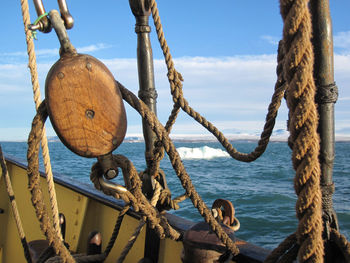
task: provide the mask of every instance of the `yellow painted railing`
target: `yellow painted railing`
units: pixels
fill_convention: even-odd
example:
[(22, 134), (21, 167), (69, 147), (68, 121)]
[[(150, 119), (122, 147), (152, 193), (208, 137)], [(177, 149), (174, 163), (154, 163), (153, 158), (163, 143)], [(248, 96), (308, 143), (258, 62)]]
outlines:
[[(76, 189), (67, 182), (67, 184), (63, 183), (62, 180), (56, 180), (56, 188), (59, 210), (65, 215), (66, 221), (66, 235), (65, 240), (70, 246), (70, 250), (79, 253), (83, 253), (86, 251), (88, 235), (92, 231), (97, 231), (101, 232), (103, 238), (102, 245), (102, 251), (107, 244), (111, 235), (117, 218), (119, 213), (118, 205), (112, 201), (104, 198), (98, 192), (91, 189), (89, 191), (79, 190), (79, 185)], [(22, 221), (27, 241), (37, 240), (45, 238), (40, 229), (31, 201), (31, 197), (27, 186), (28, 182), (25, 167), (14, 161), (7, 160), (7, 166), (12, 183), (19, 211)], [(0, 208), (3, 212), (0, 216), (0, 263), (21, 262), (26, 262), (24, 255), (23, 250), (12, 213), (3, 178), (1, 176), (0, 183)], [(124, 217), (123, 223), (118, 237), (114, 246), (110, 254), (105, 262), (116, 262), (116, 260), (139, 223), (137, 216), (132, 213)], [(181, 262), (182, 243), (172, 241), (167, 239), (160, 241), (159, 262), (163, 262), (172, 263)], [(144, 257), (145, 239), (145, 229), (143, 229), (136, 242), (126, 258), (125, 262), (137, 262)], [(46, 200), (47, 207), (49, 207), (46, 183), (45, 177), (41, 181)]]

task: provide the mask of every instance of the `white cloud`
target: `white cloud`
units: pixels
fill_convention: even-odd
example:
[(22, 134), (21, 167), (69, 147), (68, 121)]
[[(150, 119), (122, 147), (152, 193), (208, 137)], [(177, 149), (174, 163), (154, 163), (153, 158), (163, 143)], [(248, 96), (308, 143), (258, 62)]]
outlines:
[(98, 43), (98, 44), (91, 45), (83, 47), (78, 47), (77, 50), (78, 52), (83, 53), (89, 52), (93, 52), (105, 49), (111, 48), (113, 46), (111, 45), (110, 45), (102, 43)]
[[(350, 51), (350, 31), (344, 31), (340, 32), (334, 33), (333, 38), (333, 44), (335, 48), (338, 48), (342, 50), (342, 52), (349, 53)], [(280, 38), (276, 36), (266, 35), (262, 35), (260, 38), (268, 43), (272, 45), (277, 46), (280, 40)]]
[[(83, 53), (90, 52), (95, 52), (100, 50), (107, 49), (112, 47), (113, 46), (108, 44), (102, 43), (96, 43), (98, 44), (93, 44), (88, 46), (78, 47), (76, 47), (78, 52)], [(50, 49), (37, 49), (35, 50), (36, 56), (41, 57), (57, 57), (59, 54), (59, 48), (54, 48)], [(8, 60), (22, 58), (26, 58), (27, 56), (27, 52), (21, 52), (23, 51), (19, 52), (16, 52), (0, 53), (0, 58), (4, 60)]]
[(280, 40), (280, 38), (275, 36), (266, 35), (262, 35), (264, 36), (261, 36), (261, 40), (262, 39), (272, 45), (277, 46)]
[[(239, 131), (248, 131), (257, 132), (262, 129), (268, 107), (274, 88), (276, 77), (275, 69), (276, 65), (276, 55), (258, 55), (256, 56), (213, 57), (184, 57), (175, 59), (175, 66), (184, 78), (184, 95), (192, 107), (225, 132)], [(17, 105), (12, 105), (11, 98), (18, 98), (19, 93), (30, 101), (32, 97), (28, 70), (26, 63), (20, 64), (0, 64), (0, 91), (1, 97), (8, 98), (6, 103), (0, 105), (0, 111), (17, 111), (21, 108), (24, 112), (33, 107), (32, 103)], [(339, 90), (339, 100), (336, 106), (338, 127), (344, 127), (350, 121), (348, 115), (343, 113), (349, 111), (350, 89), (346, 88), (350, 80), (350, 55), (335, 54), (335, 77)], [(114, 75), (116, 79), (136, 94), (138, 90), (137, 59), (104, 59), (103, 61)], [(172, 100), (170, 96), (169, 85), (166, 75), (166, 66), (162, 59), (154, 60), (156, 86), (158, 94), (158, 116), (164, 124), (172, 107)], [(204, 129), (182, 113), (174, 129), (174, 133), (205, 133)], [(140, 133), (140, 117), (128, 106), (128, 133)], [(38, 63), (38, 67), (41, 86), (43, 91), (46, 74), (54, 62), (50, 63)], [(284, 101), (276, 125), (280, 130), (286, 127), (287, 110)], [(86, 51), (101, 48), (109, 48), (101, 44), (101, 46), (95, 45), (85, 47)], [(18, 119), (18, 122), (22, 122), (24, 127), (30, 123), (33, 116), (27, 119)], [(1, 127), (6, 127), (6, 116), (3, 116)], [(0, 140), (4, 138), (6, 130), (2, 130), (0, 134)]]
[(334, 47), (345, 49), (346, 49), (347, 52), (350, 52), (350, 31), (347, 31), (343, 32), (339, 32), (335, 34), (334, 35), (333, 40), (334, 38)]

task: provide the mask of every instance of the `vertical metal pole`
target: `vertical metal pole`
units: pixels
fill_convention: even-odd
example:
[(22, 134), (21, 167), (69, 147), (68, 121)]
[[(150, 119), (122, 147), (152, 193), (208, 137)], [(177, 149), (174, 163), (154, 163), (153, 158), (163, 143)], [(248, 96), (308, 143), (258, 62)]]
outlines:
[[(316, 96), (316, 102), (318, 106), (319, 118), (319, 125), (318, 130), (321, 141), (319, 158), (321, 166), (321, 180), (323, 217), (325, 230), (325, 238), (329, 240), (329, 234), (330, 228), (338, 229), (338, 224), (336, 214), (333, 207), (332, 195), (334, 191), (334, 185), (332, 177), (333, 173), (333, 165), (335, 153), (334, 118), (334, 105), (337, 100), (338, 94), (338, 90), (335, 84), (334, 79), (333, 44), (332, 29), (332, 25), (329, 6), (329, 0), (310, 0), (310, 8), (312, 13), (313, 25), (313, 40), (315, 60), (314, 65), (314, 76), (317, 89)], [(326, 245), (326, 254), (332, 254), (330, 244)], [(328, 261), (326, 256), (326, 263)]]
[[(157, 114), (156, 105), (157, 92), (155, 88), (154, 75), (153, 57), (149, 34), (151, 30), (149, 23), (150, 7), (147, 0), (129, 0), (129, 3), (136, 20), (135, 32), (137, 33), (137, 57), (138, 65), (139, 87), (139, 98), (149, 107), (151, 111)], [(145, 150), (146, 162), (148, 171), (152, 164), (154, 145), (156, 138), (154, 133), (146, 122), (143, 120), (143, 131), (145, 142)], [(153, 191), (153, 186), (148, 184), (144, 186), (144, 191), (148, 198), (152, 197)]]
[[(157, 114), (156, 105), (157, 92), (155, 88), (154, 75), (153, 57), (149, 34), (151, 30), (149, 23), (149, 16), (151, 12), (148, 0), (129, 0), (130, 7), (136, 19), (135, 31), (137, 34), (137, 57), (138, 65), (139, 87), (139, 98), (149, 107), (151, 111)], [(155, 231), (147, 227), (146, 231), (145, 250), (144, 257), (154, 262), (158, 261), (159, 248), (160, 240)], [(147, 168), (148, 172), (152, 165), (154, 155), (153, 153), (156, 136), (147, 123), (143, 120), (143, 131), (145, 142), (145, 153)], [(143, 191), (148, 198), (152, 198), (154, 187), (154, 178), (149, 176), (143, 180)]]

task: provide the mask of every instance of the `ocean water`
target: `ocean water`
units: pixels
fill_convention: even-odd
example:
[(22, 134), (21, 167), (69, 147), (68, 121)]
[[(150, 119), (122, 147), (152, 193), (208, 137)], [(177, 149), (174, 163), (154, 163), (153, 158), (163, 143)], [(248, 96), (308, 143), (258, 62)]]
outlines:
[[(295, 213), (295, 207), (296, 197), (293, 186), (294, 171), (291, 165), (291, 151), (285, 142), (271, 142), (263, 156), (253, 163), (244, 163), (234, 160), (224, 151), (219, 143), (211, 142), (176, 142), (175, 144), (183, 160), (184, 165), (197, 190), (209, 207), (218, 198), (228, 199), (235, 205), (236, 215), (241, 224), (241, 229), (235, 234), (240, 238), (266, 248), (273, 249), (288, 235), (295, 232), (297, 224)], [(349, 239), (350, 235), (350, 142), (337, 142), (333, 179), (335, 183), (336, 190), (333, 196), (334, 207), (338, 217), (341, 232)], [(84, 183), (91, 184), (89, 177), (90, 169), (95, 160), (80, 157), (67, 150), (64, 145), (59, 142), (50, 142), (49, 146), (53, 171), (70, 177), (72, 182), (78, 184)], [(126, 156), (133, 162), (138, 171), (145, 170), (144, 151), (144, 144), (140, 142), (133, 143), (125, 142), (114, 152)], [(172, 192), (173, 198), (185, 192), (171, 167), (171, 165), (167, 156), (161, 161), (161, 167), (166, 173), (168, 185)], [(26, 157), (27, 144), (23, 142), (1, 142), (5, 155), (10, 155), (25, 161)], [(199, 214), (190, 201), (186, 200), (180, 204), (180, 210), (170, 212), (180, 216), (195, 221), (202, 220)], [(238, 150), (244, 152), (250, 152), (255, 148), (256, 142), (241, 141), (233, 143)]]

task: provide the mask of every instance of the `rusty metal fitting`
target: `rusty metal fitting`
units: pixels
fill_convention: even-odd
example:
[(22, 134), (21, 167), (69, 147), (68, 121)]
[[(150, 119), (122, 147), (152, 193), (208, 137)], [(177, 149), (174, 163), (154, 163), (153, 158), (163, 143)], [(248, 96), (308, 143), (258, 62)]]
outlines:
[(238, 231), (240, 227), (240, 223), (238, 219), (235, 216), (235, 210), (233, 205), (229, 200), (221, 199), (216, 199), (213, 204), (212, 207), (212, 211), (215, 218), (221, 218), (222, 216), (222, 223), (226, 225), (232, 229), (234, 231)]
[[(29, 29), (33, 31), (38, 30), (44, 33), (48, 33), (53, 29), (49, 20), (45, 15), (46, 13), (42, 0), (33, 0), (33, 1), (38, 17), (37, 21), (33, 24), (29, 25)], [(74, 20), (68, 9), (67, 5), (66, 0), (57, 0), (59, 7), (60, 13), (66, 29), (70, 29), (72, 28), (74, 24)]]

